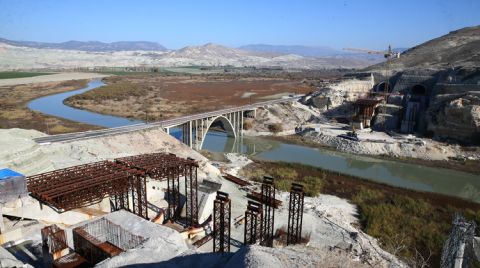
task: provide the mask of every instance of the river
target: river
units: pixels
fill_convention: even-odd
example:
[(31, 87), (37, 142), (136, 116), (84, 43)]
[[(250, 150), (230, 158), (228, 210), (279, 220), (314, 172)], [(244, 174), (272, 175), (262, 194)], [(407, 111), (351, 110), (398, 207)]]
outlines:
[[(370, 180), (404, 188), (438, 193), (465, 198), (480, 203), (480, 176), (464, 172), (446, 169), (429, 167), (356, 155), (286, 143), (267, 138), (245, 137), (237, 140), (227, 137), (225, 133), (210, 131), (204, 143), (204, 149), (215, 152), (239, 152), (265, 160), (292, 162), (309, 165), (360, 177)], [(83, 89), (47, 96), (31, 101), (27, 106), (33, 110), (79, 122), (106, 127), (115, 127), (125, 125), (141, 123), (141, 121), (99, 114), (70, 107), (63, 104), (64, 99), (104, 85), (100, 80), (93, 80)], [(171, 132), (176, 138), (180, 138), (181, 134), (179, 130)]]

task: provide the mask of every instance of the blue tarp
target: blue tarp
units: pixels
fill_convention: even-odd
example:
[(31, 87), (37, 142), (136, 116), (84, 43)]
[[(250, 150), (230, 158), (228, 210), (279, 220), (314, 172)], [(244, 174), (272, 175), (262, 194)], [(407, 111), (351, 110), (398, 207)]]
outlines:
[(0, 180), (5, 179), (9, 177), (20, 177), (25, 176), (17, 172), (10, 169), (1, 169), (0, 172)]

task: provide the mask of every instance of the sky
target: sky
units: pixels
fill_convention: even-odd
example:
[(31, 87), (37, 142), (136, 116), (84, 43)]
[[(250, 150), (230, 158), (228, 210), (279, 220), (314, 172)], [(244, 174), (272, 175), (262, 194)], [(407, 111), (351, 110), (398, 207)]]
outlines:
[(62, 42), (71, 40), (112, 42), (117, 41), (152, 41), (157, 42), (171, 49), (176, 49), (190, 45), (200, 45), (211, 42), (232, 47), (251, 44), (326, 46), (340, 49), (346, 47), (377, 49), (385, 49), (390, 44), (394, 47), (410, 47), (460, 28), (480, 24), (480, 0), (348, 0), (342, 1), (328, 0), (270, 0), (219, 0), (165, 1), (133, 0), (129, 1), (117, 0), (0, 0), (0, 37), (15, 40), (49, 42)]

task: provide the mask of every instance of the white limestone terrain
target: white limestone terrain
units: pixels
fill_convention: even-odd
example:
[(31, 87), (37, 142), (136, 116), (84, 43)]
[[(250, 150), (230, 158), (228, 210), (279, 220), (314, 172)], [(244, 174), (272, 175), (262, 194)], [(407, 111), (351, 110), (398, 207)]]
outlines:
[(250, 66), (265, 67), (282, 67), (286, 69), (344, 68), (357, 68), (366, 67), (368, 63), (358, 60), (339, 58), (314, 58), (295, 55), (276, 55), (246, 51), (214, 44), (208, 44), (201, 46), (190, 46), (179, 50), (166, 52), (162, 51), (101, 51), (101, 52), (46, 48), (36, 48), (21, 46), (16, 46), (4, 43), (0, 41), (0, 71), (22, 69), (55, 69), (84, 67), (128, 67), (149, 66), (160, 67), (197, 66), (224, 66), (228, 65), (238, 67)]

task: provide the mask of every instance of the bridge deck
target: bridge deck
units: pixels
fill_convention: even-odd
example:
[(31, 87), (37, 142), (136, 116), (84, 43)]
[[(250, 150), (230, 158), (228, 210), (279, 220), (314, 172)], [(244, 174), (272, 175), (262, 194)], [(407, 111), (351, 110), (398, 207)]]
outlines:
[(137, 124), (99, 130), (81, 132), (62, 134), (48, 136), (34, 139), (37, 143), (43, 144), (48, 143), (59, 142), (105, 136), (131, 132), (140, 130), (160, 127), (164, 128), (177, 126), (190, 121), (213, 117), (229, 113), (244, 111), (253, 110), (262, 106), (299, 100), (304, 95), (296, 95), (298, 96), (286, 98), (255, 103), (248, 105), (224, 109), (203, 113), (191, 115), (149, 123)]

